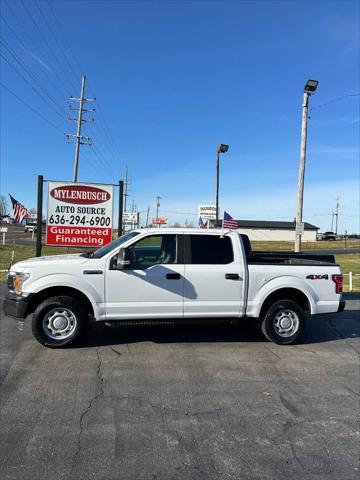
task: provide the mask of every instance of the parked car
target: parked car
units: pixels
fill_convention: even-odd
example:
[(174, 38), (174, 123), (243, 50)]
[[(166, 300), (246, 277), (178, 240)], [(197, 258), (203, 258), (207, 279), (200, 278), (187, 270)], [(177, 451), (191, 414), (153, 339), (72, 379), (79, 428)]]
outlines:
[(336, 241), (337, 238), (335, 233), (330, 231), (328, 232), (324, 232), (322, 235), (322, 240), (335, 241)]
[(74, 343), (88, 327), (90, 322), (122, 322), (177, 321), (206, 318), (227, 320), (233, 322), (243, 318), (260, 318), (262, 331), (266, 338), (278, 344), (290, 344), (296, 341), (304, 331), (307, 315), (334, 313), (342, 310), (345, 304), (341, 298), (343, 279), (339, 266), (335, 264), (334, 257), (306, 254), (253, 252), (248, 237), (232, 231), (221, 234), (220, 230), (170, 229), (165, 230), (141, 229), (130, 232), (100, 249), (89, 253), (43, 257), (22, 261), (12, 266), (7, 282), (8, 292), (3, 304), (5, 314), (24, 319), (32, 312), (32, 331), (37, 340), (48, 347), (63, 347)]
[(36, 232), (37, 230), (37, 223), (33, 222), (30, 222), (25, 225), (24, 230), (26, 232)]

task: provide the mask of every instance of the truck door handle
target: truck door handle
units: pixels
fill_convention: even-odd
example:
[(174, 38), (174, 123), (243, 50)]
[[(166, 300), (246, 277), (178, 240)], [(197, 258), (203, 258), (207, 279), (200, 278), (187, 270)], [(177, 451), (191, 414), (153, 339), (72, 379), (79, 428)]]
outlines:
[(226, 273), (225, 276), (226, 279), (237, 280), (240, 278), (239, 275), (240, 274), (234, 273)]
[(181, 277), (179, 273), (167, 273), (166, 275), (166, 279), (172, 280), (179, 279), (181, 278), (179, 277)]

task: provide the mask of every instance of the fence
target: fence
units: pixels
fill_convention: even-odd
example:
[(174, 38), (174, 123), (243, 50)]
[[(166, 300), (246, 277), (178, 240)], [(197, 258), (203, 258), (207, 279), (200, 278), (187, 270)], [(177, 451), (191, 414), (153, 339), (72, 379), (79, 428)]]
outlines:
[[(344, 278), (344, 291), (353, 292), (355, 289), (355, 291), (359, 291), (360, 287), (360, 274), (350, 272), (346, 274), (343, 274)], [(346, 283), (347, 278), (348, 276), (348, 280)]]

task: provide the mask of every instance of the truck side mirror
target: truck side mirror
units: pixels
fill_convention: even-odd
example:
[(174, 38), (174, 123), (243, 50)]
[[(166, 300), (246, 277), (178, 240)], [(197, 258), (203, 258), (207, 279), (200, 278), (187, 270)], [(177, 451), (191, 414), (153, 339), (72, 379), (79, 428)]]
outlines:
[(125, 269), (129, 267), (131, 262), (131, 254), (130, 249), (126, 248), (123, 248), (118, 252), (116, 266), (117, 269)]

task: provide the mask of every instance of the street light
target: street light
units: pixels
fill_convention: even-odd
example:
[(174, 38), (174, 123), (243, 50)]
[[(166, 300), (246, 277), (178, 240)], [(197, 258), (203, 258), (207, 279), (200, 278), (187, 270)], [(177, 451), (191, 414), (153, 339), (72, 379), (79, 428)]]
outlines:
[(308, 109), (309, 98), (311, 94), (315, 93), (319, 82), (316, 80), (308, 80), (304, 88), (303, 102), (302, 107), (302, 127), (301, 144), (300, 161), (298, 185), (297, 206), (295, 240), (295, 252), (301, 252), (301, 237), (303, 233), (302, 215), (303, 213), (303, 195), (304, 183), (305, 169), (306, 155), (307, 133)]
[(217, 147), (217, 165), (216, 174), (217, 174), (216, 181), (216, 227), (218, 226), (219, 214), (219, 167), (220, 153), (225, 153), (229, 150), (229, 145), (221, 144), (220, 143)]

